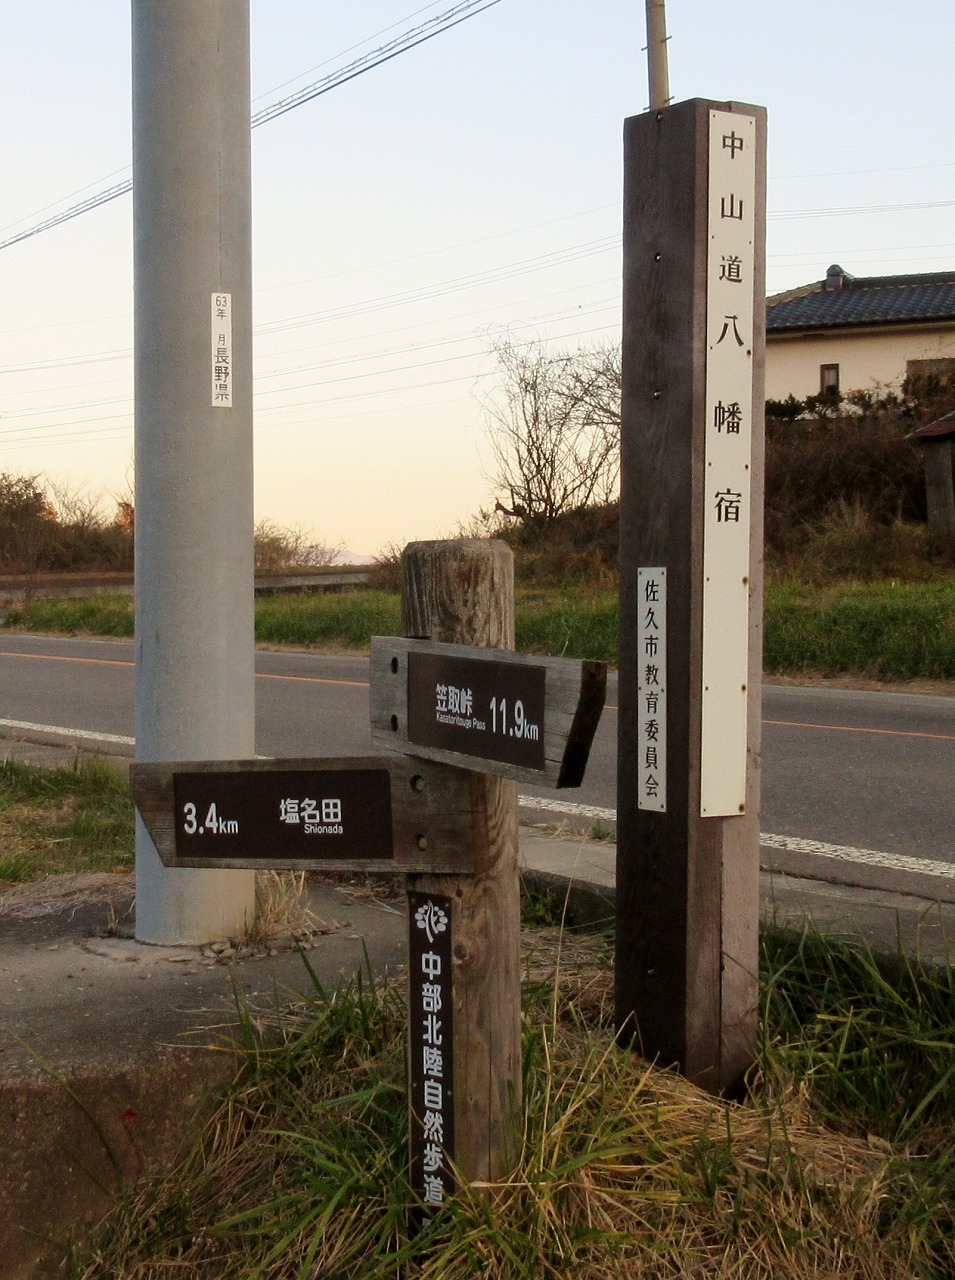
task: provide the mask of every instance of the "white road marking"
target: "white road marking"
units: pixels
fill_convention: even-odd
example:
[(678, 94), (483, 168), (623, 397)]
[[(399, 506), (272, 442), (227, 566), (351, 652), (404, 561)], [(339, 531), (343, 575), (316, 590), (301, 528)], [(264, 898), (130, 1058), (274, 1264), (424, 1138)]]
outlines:
[(540, 810), (613, 822), (616, 822), (616, 810), (545, 798), (519, 795), (518, 799), (521, 806)]
[[(820, 857), (886, 868), (898, 871), (955, 879), (955, 864), (921, 858), (847, 846), (837, 845), (795, 837), (760, 832), (760, 844), (764, 847), (804, 853)], [(530, 796), (519, 796), (519, 802), (523, 807), (610, 822), (616, 822), (616, 810)]]
[(794, 837), (760, 833), (760, 844), (766, 847), (805, 853), (816, 856), (938, 877), (955, 878), (955, 864), (946, 863), (912, 856), (900, 855), (860, 848), (836, 845)]
[[(135, 746), (135, 738), (129, 736), (104, 733), (37, 724), (4, 719), (0, 719), (0, 729), (7, 728), (17, 729), (32, 732), (39, 732), (91, 741), (108, 742), (122, 745)], [(257, 754), (255, 759), (267, 759), (274, 758)]]
[[(898, 871), (955, 879), (955, 864), (926, 859), (767, 833), (760, 833), (760, 844), (765, 847), (810, 854), (814, 856), (880, 867)], [(135, 746), (134, 737), (5, 719), (0, 719), (0, 729), (50, 734), (74, 740), (106, 742), (129, 746)], [(518, 799), (521, 806), (547, 812), (551, 812), (609, 822), (616, 822), (616, 809), (607, 808), (545, 798), (520, 795)]]
[(87, 741), (107, 742), (124, 745), (135, 746), (135, 739), (129, 736), (117, 735), (107, 733), (17, 721), (8, 719), (0, 719), (0, 729), (8, 729), (48, 734)]

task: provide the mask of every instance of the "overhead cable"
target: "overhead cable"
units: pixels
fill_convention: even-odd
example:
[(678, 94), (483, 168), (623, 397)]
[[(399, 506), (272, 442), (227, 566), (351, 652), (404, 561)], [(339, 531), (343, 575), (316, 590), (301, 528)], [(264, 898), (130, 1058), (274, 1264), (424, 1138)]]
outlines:
[[(252, 115), (250, 127), (255, 128), (276, 118), (384, 63), (498, 4), (501, 0), (462, 0), (450, 9), (405, 32), (384, 45), (358, 58), (310, 85), (276, 102)], [(67, 209), (0, 242), (1, 250), (62, 224), (132, 191), (132, 179), (127, 179), (104, 190)]]

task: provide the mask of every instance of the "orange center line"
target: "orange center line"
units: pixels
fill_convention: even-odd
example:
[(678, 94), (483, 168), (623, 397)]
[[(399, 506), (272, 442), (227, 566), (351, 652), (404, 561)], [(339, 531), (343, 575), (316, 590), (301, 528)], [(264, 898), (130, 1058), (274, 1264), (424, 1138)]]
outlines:
[[(0, 657), (17, 658), (98, 665), (110, 665), (134, 668), (135, 664), (132, 660), (125, 660), (30, 653), (0, 652)], [(369, 682), (330, 678), (310, 677), (256, 672), (256, 679), (264, 679), (294, 681), (368, 688)]]
[[(779, 727), (803, 728), (839, 732), (849, 732), (917, 738), (938, 741), (955, 741), (955, 735), (866, 727), (799, 722), (764, 719), (762, 724)], [(134, 667), (136, 663), (126, 660), (12, 652), (0, 652), (0, 657), (17, 658), (63, 662)], [(313, 677), (256, 672), (256, 679), (287, 681), (360, 688), (370, 688), (370, 682), (323, 677)], [(606, 711), (618, 711), (618, 704), (605, 704)]]
[(894, 730), (882, 728), (820, 724), (808, 722), (793, 722), (765, 719), (762, 723), (768, 725), (787, 727), (793, 727), (843, 732), (852, 732), (928, 739), (942, 741), (955, 741), (955, 735), (926, 733), (921, 731), (912, 731)]
[(130, 667), (135, 665), (131, 660), (101, 659), (71, 656), (13, 652), (0, 652), (0, 657), (89, 664), (96, 665), (112, 665)]
[[(934, 734), (921, 731), (908, 731), (869, 727), (849, 726), (763, 719), (761, 724), (774, 726), (862, 733), (909, 737), (940, 741), (955, 741), (955, 735), (947, 734)], [(618, 705), (607, 703), (603, 709), (607, 711), (619, 711)]]
[(256, 672), (256, 679), (295, 681), (362, 688), (370, 688), (370, 683), (366, 681), (349, 680), (334, 678), (310, 677)]

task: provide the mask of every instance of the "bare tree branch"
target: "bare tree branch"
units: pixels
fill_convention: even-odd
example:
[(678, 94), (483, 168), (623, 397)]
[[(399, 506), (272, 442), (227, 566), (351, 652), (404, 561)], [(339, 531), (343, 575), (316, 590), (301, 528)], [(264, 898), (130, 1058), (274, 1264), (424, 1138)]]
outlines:
[(497, 498), (496, 509), (525, 523), (548, 523), (564, 512), (613, 499), (619, 483), (620, 384), (620, 349), (605, 343), (573, 352), (549, 351), (541, 342), (519, 343), (507, 335), (492, 346), (501, 380), (496, 392), (483, 403), (487, 416), (486, 432), (494, 461), (494, 472), (490, 476)]

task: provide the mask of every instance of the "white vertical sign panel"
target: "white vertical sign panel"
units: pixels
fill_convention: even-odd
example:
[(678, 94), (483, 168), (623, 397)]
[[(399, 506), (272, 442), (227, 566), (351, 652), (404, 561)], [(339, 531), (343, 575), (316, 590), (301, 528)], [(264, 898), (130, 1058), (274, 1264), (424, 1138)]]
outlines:
[(213, 407), (232, 408), (233, 373), (232, 354), (232, 300), (231, 293), (218, 292), (211, 295), (211, 386)]
[(638, 572), (638, 616), (637, 620), (638, 706), (637, 742), (638, 756), (638, 809), (666, 813), (667, 800), (666, 747), (667, 705), (667, 625), (666, 568), (640, 568)]
[(752, 431), (753, 423), (755, 223), (756, 203), (756, 117), (714, 110), (710, 112), (708, 207), (706, 392), (703, 547), (701, 816), (731, 816), (745, 812), (746, 780)]

